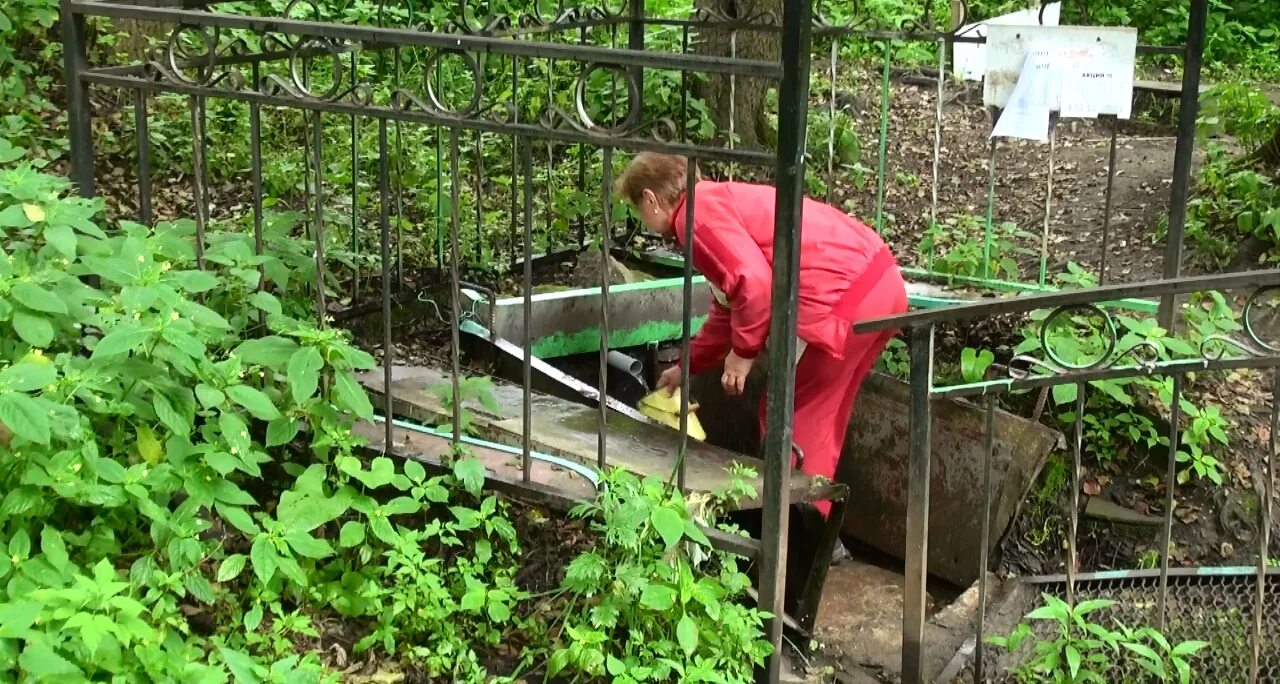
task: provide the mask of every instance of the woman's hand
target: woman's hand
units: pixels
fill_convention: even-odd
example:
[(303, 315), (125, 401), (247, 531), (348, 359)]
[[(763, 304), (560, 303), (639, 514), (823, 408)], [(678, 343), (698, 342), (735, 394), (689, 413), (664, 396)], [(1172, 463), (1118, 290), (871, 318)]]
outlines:
[(681, 386), (681, 367), (677, 365), (669, 368), (662, 373), (658, 379), (657, 384), (657, 389), (665, 390), (668, 396), (672, 396)]
[(744, 392), (747, 378), (753, 365), (754, 359), (745, 359), (739, 356), (734, 352), (730, 352), (725, 361), (722, 379), (722, 385), (727, 395), (732, 396), (739, 396)]

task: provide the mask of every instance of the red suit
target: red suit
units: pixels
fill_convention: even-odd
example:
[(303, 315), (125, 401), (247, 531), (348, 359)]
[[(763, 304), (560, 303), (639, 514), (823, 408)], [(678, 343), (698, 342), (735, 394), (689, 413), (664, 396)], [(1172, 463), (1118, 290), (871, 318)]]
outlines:
[[(794, 441), (804, 455), (802, 472), (833, 479), (859, 387), (893, 335), (892, 331), (859, 335), (852, 332), (852, 322), (902, 313), (907, 310), (906, 288), (896, 262), (884, 241), (871, 228), (828, 205), (808, 199), (803, 204), (797, 322), (797, 336), (804, 346), (798, 361), (795, 382)], [(744, 359), (755, 359), (764, 349), (770, 326), (776, 189), (769, 186), (744, 183), (701, 181), (695, 188), (693, 263), (716, 292), (716, 301), (706, 322), (691, 341), (689, 372), (695, 375), (715, 368), (731, 350)], [(686, 202), (681, 198), (672, 217), (675, 238), (683, 247), (686, 231)], [(761, 435), (765, 426), (765, 402), (762, 397), (759, 410)], [(830, 502), (816, 503), (824, 518), (829, 512)]]

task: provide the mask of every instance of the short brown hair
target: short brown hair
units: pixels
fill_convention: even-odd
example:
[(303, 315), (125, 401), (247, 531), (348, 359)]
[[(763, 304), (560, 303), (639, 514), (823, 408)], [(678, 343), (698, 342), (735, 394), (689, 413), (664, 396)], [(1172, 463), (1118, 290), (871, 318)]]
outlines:
[(689, 161), (685, 156), (650, 152), (640, 152), (631, 161), (619, 177), (615, 186), (615, 192), (635, 205), (639, 204), (645, 190), (651, 190), (659, 200), (667, 204), (674, 204), (685, 190), (687, 179)]

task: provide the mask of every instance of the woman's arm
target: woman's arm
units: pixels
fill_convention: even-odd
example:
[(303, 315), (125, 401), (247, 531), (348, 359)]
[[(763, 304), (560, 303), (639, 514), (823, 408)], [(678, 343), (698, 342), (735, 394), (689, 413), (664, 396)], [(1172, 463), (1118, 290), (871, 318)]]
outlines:
[(688, 361), (690, 375), (701, 374), (715, 367), (722, 362), (730, 350), (731, 318), (730, 311), (717, 302), (713, 302), (711, 310), (706, 321), (690, 341), (690, 355)]
[(706, 202), (698, 201), (695, 216), (694, 250), (707, 281), (720, 285), (729, 302), (730, 346), (733, 352), (743, 359), (754, 359), (764, 347), (769, 331), (771, 312), (772, 269), (756, 242), (739, 219), (737, 211), (720, 198), (708, 198)]

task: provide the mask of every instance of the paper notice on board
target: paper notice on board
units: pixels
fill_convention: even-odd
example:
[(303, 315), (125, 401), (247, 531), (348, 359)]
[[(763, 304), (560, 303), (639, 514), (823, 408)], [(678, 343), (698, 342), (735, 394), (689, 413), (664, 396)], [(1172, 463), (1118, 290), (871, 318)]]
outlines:
[(1011, 96), (992, 132), (992, 137), (1020, 138), (1044, 142), (1048, 140), (1050, 118), (1055, 102), (1054, 87), (1057, 81), (1052, 64), (1050, 47), (1046, 44), (1036, 43), (1027, 50), (1017, 83)]

